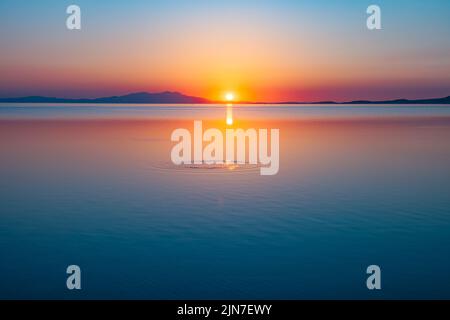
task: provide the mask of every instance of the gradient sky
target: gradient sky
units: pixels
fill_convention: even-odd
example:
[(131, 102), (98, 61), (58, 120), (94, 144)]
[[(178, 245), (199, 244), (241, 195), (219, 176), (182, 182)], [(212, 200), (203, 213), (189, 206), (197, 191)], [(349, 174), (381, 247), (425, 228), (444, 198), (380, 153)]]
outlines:
[[(268, 101), (300, 101), (409, 98), (437, 97), (450, 95), (450, 1), (446, 0), (340, 0), (289, 1), (277, 0), (177, 1), (101, 0), (45, 1), (1, 0), (0, 8), (0, 96), (46, 95), (62, 97), (93, 97), (121, 94), (138, 91), (176, 91), (212, 99), (221, 99), (225, 91), (235, 91), (239, 100)], [(82, 31), (70, 31), (65, 28), (66, 7), (71, 4), (80, 5), (82, 12)], [(366, 7), (371, 4), (379, 4), (382, 10), (382, 31), (369, 31), (366, 27)]]

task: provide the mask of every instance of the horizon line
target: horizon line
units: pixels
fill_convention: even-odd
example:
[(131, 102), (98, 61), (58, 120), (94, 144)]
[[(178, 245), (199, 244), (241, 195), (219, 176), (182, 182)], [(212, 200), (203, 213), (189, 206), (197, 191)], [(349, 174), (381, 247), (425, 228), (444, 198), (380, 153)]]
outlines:
[[(188, 95), (177, 91), (171, 91), (168, 90), (156, 92), (140, 91), (127, 93), (120, 95), (103, 96), (91, 98), (63, 98), (55, 96), (31, 95), (15, 97), (0, 97), (0, 103), (51, 103), (44, 100), (52, 100), (56, 103), (96, 103), (103, 104), (110, 103), (114, 104), (123, 103), (148, 104), (181, 104), (184, 102), (176, 102), (152, 101), (148, 102), (142, 101), (133, 102), (111, 101), (101, 101), (104, 100), (117, 100), (130, 98), (132, 99), (140, 95), (146, 98), (156, 98), (159, 96), (164, 96), (167, 98), (193, 100), (185, 102), (189, 104), (273, 104), (343, 104), (366, 103), (376, 104), (377, 103), (415, 103), (419, 102), (428, 103), (438, 100), (442, 100), (444, 104), (450, 103), (450, 95), (438, 97), (430, 97), (414, 99), (400, 98), (381, 100), (360, 99), (344, 101), (327, 100), (307, 101), (277, 101), (273, 102), (267, 101), (237, 101), (211, 100), (206, 98)], [(167, 96), (172, 95), (172, 97)]]

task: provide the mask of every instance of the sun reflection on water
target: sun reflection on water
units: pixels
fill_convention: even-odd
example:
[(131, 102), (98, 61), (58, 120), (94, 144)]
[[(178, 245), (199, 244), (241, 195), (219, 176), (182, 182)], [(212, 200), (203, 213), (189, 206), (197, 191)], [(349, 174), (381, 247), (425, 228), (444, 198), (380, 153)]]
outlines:
[(232, 109), (233, 105), (231, 104), (227, 104), (226, 117), (226, 124), (228, 125), (232, 125), (233, 123), (233, 118)]

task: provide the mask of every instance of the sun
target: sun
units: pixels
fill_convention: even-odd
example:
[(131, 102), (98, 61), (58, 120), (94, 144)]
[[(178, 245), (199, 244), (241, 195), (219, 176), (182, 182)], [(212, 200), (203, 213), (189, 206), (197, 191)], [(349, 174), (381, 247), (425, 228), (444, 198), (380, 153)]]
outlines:
[(231, 102), (232, 100), (233, 102), (235, 98), (235, 94), (232, 92), (227, 92), (225, 95), (225, 100)]

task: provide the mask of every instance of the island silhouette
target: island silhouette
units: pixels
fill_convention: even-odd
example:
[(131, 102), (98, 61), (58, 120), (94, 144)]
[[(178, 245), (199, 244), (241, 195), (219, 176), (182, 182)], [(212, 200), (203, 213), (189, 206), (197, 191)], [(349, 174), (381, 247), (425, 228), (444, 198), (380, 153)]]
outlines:
[[(209, 100), (205, 98), (186, 95), (179, 92), (167, 91), (154, 93), (144, 92), (131, 93), (126, 95), (94, 98), (80, 98), (76, 99), (39, 96), (31, 96), (7, 98), (0, 98), (0, 103), (81, 103), (104, 104), (201, 104), (224, 103), (223, 101), (217, 101)], [(317, 101), (313, 102), (297, 101), (265, 102), (237, 101), (234, 103), (249, 104), (450, 104), (450, 96), (446, 97), (410, 100), (408, 99), (402, 99), (375, 101), (367, 100), (357, 100), (344, 102), (328, 101)]]

